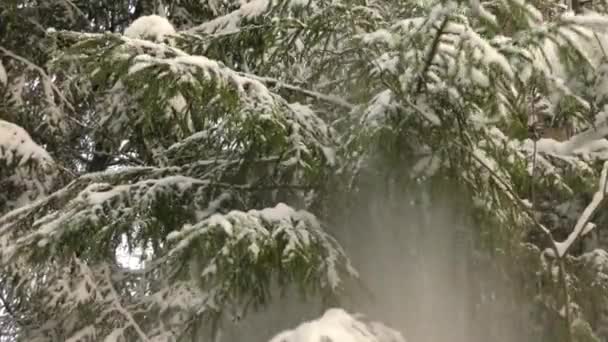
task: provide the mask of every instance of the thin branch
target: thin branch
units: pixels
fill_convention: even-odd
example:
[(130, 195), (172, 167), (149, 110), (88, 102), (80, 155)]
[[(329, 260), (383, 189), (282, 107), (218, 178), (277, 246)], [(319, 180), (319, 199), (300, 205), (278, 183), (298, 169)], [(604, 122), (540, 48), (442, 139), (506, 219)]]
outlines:
[(70, 110), (75, 111), (74, 107), (71, 104), (63, 94), (59, 88), (57, 88), (50, 77), (42, 68), (23, 57), (16, 54), (11, 51), (4, 48), (0, 46), (0, 50), (6, 55), (15, 59), (27, 65), (38, 72), (45, 80), (50, 86), (66, 105)]
[(573, 230), (569, 235), (565, 241), (556, 243), (559, 252), (558, 256), (561, 258), (565, 255), (571, 246), (582, 234), (587, 226), (592, 215), (597, 209), (604, 199), (606, 192), (608, 169), (608, 162), (605, 162), (601, 174), (598, 189), (594, 195), (592, 200), (584, 210), (578, 219)]
[(104, 273), (109, 291), (113, 298), (114, 308), (126, 319), (136, 332), (142, 341), (151, 341), (139, 325), (128, 311), (120, 302), (120, 297), (113, 286), (112, 281), (110, 275), (110, 269), (106, 266), (103, 273)]
[[(242, 77), (253, 79), (265, 84), (273, 85), (277, 87), (294, 91), (329, 103), (338, 106), (351, 110), (354, 108), (354, 105), (338, 97), (324, 94), (297, 86), (289, 84), (275, 78), (258, 76), (253, 74), (243, 72), (239, 72), (229, 69), (233, 72)], [(189, 54), (177, 48), (164, 44), (155, 43), (150, 41), (139, 39), (135, 39), (122, 36), (118, 36), (125, 44), (132, 46), (149, 48), (159, 52), (169, 51), (177, 56), (190, 56)], [(73, 37), (84, 38), (101, 38), (105, 34), (99, 34), (91, 33), (83, 34), (78, 32), (66, 31), (62, 31), (62, 34)]]
[(448, 17), (446, 16), (440, 25), (438, 29), (437, 34), (434, 38), (428, 55), (425, 61), (425, 64), (422, 71), (418, 76), (418, 80), (416, 88), (416, 94), (420, 92), (428, 71), (436, 54), (439, 45), (440, 39), (448, 23)]
[(329, 103), (338, 106), (351, 110), (355, 107), (345, 100), (335, 96), (327, 95), (293, 85), (284, 82), (274, 78), (257, 76), (257, 75), (238, 72), (240, 76), (256, 80), (266, 84), (268, 84), (298, 92), (306, 95)]
[(0, 289), (0, 303), (2, 308), (6, 311), (18, 325), (22, 325), (19, 318), (17, 314), (12, 309), (9, 304), (7, 299), (3, 296), (2, 289)]

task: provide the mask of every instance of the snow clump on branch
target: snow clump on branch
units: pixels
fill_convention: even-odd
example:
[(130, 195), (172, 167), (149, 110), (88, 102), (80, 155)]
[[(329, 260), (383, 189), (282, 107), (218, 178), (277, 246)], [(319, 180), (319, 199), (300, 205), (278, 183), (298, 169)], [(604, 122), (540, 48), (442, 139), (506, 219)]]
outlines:
[(155, 15), (151, 15), (149, 16), (143, 16), (137, 19), (125, 30), (124, 35), (127, 37), (135, 39), (147, 39), (160, 42), (167, 36), (175, 34), (176, 32), (172, 24), (165, 18)]

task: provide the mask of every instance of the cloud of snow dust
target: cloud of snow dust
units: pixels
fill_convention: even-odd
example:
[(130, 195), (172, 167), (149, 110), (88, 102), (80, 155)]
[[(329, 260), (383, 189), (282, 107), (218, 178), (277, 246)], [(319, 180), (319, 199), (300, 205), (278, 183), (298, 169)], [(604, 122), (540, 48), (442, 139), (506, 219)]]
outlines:
[[(463, 206), (458, 203), (458, 192), (447, 196), (445, 203), (435, 206), (432, 212), (424, 212), (414, 204), (426, 200), (422, 194), (409, 194), (393, 196), (370, 194), (363, 206), (346, 217), (343, 226), (332, 231), (347, 251), (372, 297), (362, 295), (341, 304), (348, 312), (365, 314), (369, 319), (381, 322), (392, 328), (399, 330), (408, 342), (437, 342), (441, 341), (460, 342), (523, 342), (531, 340), (523, 334), (526, 315), (517, 311), (515, 291), (501, 280), (492, 259), (488, 257), (486, 266), (472, 262), (471, 235), (474, 229), (464, 221)], [(226, 341), (256, 341), (265, 342), (281, 331), (294, 328), (303, 322), (321, 317), (324, 311), (320, 301), (301, 303), (296, 296), (278, 299), (268, 309), (252, 315), (224, 337)]]
[(463, 213), (465, 206), (458, 202), (459, 193), (448, 194), (443, 203), (433, 205), (433, 211), (424, 211), (416, 204), (425, 201), (423, 194), (409, 194), (390, 199), (383, 196), (369, 201), (368, 210), (362, 210), (352, 217), (349, 227), (354, 233), (341, 232), (338, 237), (346, 249), (374, 298), (353, 303), (353, 308), (400, 331), (409, 342), (437, 342), (441, 341), (460, 342), (522, 342), (527, 340), (519, 331), (523, 316), (514, 306), (516, 299), (513, 290), (501, 280), (491, 257), (486, 258), (487, 265), (480, 265), (473, 262), (472, 234), (475, 228), (465, 221)]

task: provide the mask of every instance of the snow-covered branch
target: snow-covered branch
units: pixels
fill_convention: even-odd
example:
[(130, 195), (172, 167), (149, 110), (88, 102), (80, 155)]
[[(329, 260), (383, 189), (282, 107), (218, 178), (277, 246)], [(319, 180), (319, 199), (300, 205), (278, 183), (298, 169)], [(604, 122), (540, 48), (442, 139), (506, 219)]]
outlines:
[(556, 242), (557, 249), (560, 257), (564, 256), (575, 241), (581, 236), (589, 232), (595, 226), (590, 221), (591, 217), (603, 200), (606, 194), (607, 189), (606, 185), (608, 173), (608, 161), (605, 162), (600, 176), (598, 188), (594, 195), (592, 200), (579, 217), (573, 230), (569, 235), (567, 239), (561, 242)]

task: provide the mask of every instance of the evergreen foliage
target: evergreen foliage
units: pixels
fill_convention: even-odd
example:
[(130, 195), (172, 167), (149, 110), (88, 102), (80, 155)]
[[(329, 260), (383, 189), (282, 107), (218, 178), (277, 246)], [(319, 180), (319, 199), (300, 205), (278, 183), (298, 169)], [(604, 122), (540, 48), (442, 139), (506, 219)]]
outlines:
[[(43, 2), (8, 0), (0, 4), (0, 320), (0, 334), (10, 341), (180, 341), (215, 338), (225, 320), (236, 320), (270, 302), (277, 284), (284, 289), (293, 286), (330, 302), (341, 297), (358, 274), (332, 231), (340, 217), (348, 214), (368, 188), (367, 177), (382, 179), (389, 189), (387, 197), (421, 187), (431, 200), (420, 208), (431, 214), (447, 178), (462, 192), (471, 226), (475, 263), (488, 254), (506, 283), (522, 295), (517, 304), (530, 310), (526, 330), (538, 341), (597, 341), (607, 339), (608, 259), (602, 233), (608, 221), (603, 211), (608, 169), (608, 45), (608, 15), (600, 0), (574, 6), (575, 13), (558, 1), (490, 0), (453, 1), (327, 0), (174, 1), (140, 0), (106, 1), (50, 0)], [(363, 325), (343, 312), (329, 311), (325, 317)], [(370, 327), (368, 340), (394, 341)], [(471, 300), (480, 304), (494, 289), (484, 288)], [(125, 255), (138, 255), (137, 266), (124, 264)]]

